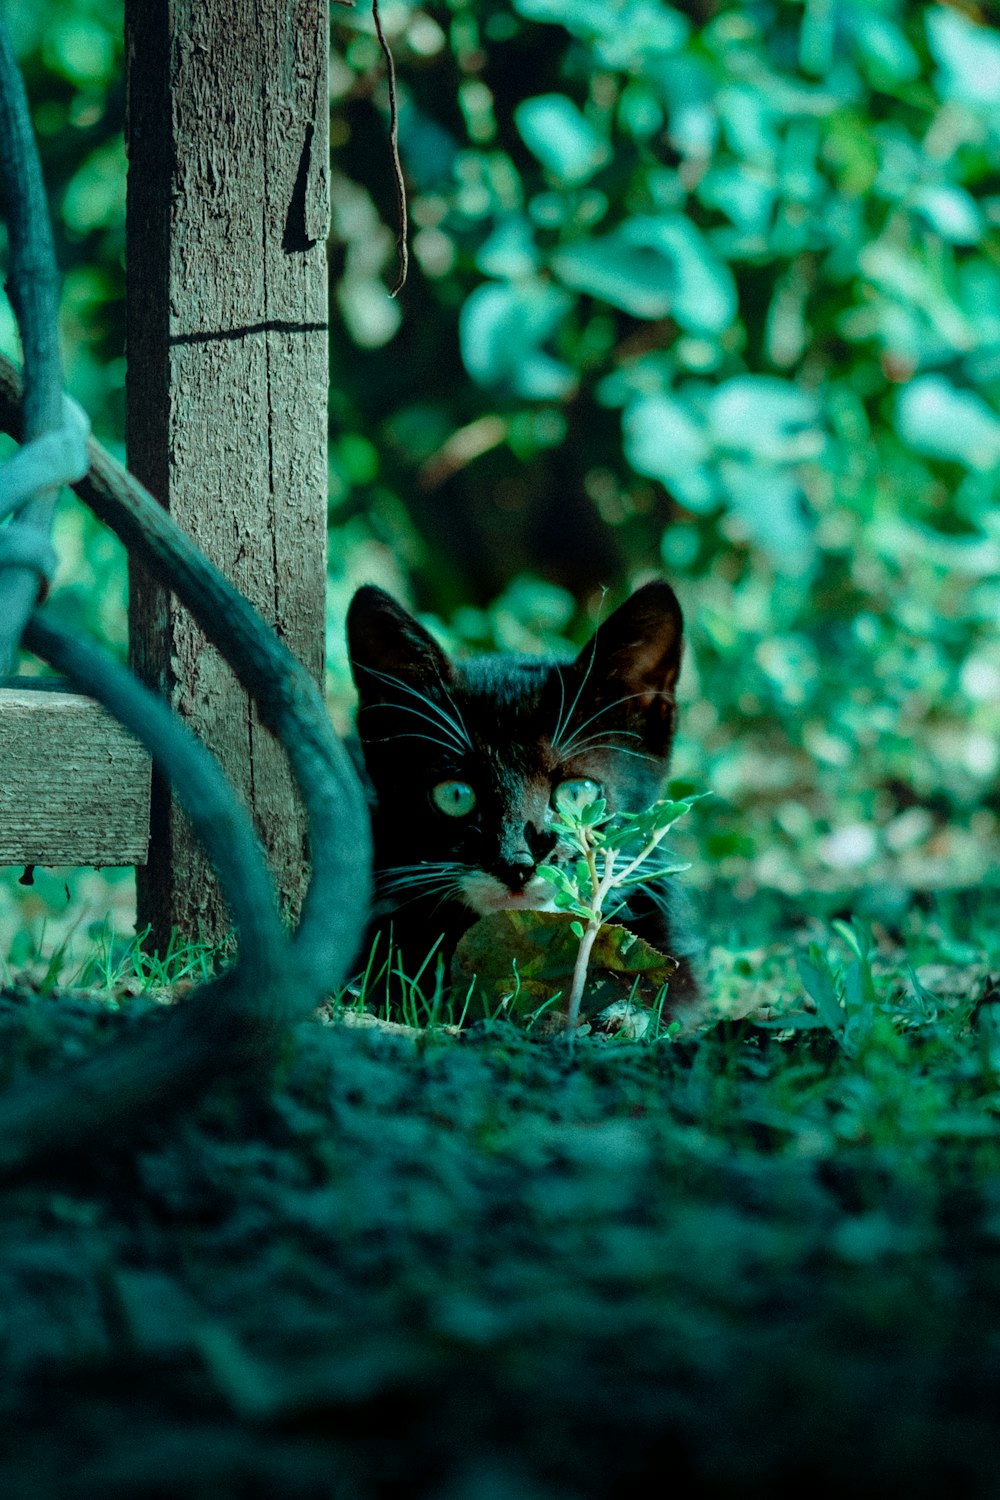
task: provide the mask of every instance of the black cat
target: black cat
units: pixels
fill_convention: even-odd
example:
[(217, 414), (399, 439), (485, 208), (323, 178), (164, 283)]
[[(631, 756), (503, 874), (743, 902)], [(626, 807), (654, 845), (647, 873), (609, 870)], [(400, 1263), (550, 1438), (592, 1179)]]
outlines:
[[(606, 620), (573, 662), (502, 653), (452, 661), (414, 617), (381, 589), (365, 585), (353, 596), (347, 623), (350, 659), (360, 698), (358, 729), (372, 792), (377, 902), (365, 952), (377, 931), (390, 929), (405, 972), (415, 973), (438, 936), (447, 961), (462, 933), (480, 916), (503, 909), (551, 908), (552, 887), (535, 873), (539, 864), (560, 856), (551, 822), (555, 798), (588, 799), (599, 786), (611, 811), (640, 811), (660, 796), (676, 724), (674, 690), (681, 659), (683, 621), (676, 595), (664, 580), (645, 584)], [(671, 1010), (697, 999), (698, 989), (692, 958), (695, 948), (674, 883), (654, 876), (614, 918), (680, 962), (668, 993)]]

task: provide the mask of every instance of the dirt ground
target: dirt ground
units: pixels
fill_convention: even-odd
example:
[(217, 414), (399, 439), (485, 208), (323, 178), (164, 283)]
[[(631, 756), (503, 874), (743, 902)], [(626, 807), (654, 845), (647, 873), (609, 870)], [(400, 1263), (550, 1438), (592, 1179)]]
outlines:
[[(662, 1044), (541, 1043), (502, 1023), (422, 1037), (315, 1021), (299, 1026), (272, 1090), (226, 1084), (164, 1130), (151, 1121), (137, 1147), (111, 1141), (81, 1161), (70, 1149), (44, 1180), (5, 1188), (1, 1240), (0, 1494), (29, 1500), (184, 1496), (197, 1500), (437, 1497), (443, 1500), (550, 1500), (629, 1493), (652, 1481), (679, 1494), (737, 1495), (849, 1486), (853, 1495), (996, 1495), (996, 1417), (1000, 1370), (1000, 1180), (973, 1157), (996, 1142), (936, 1143), (932, 1162), (795, 1129), (746, 1104), (768, 1069), (793, 1065), (818, 1081), (837, 1066), (828, 1037), (810, 1031), (790, 1043), (747, 1023), (727, 1023), (698, 1038)], [(48, 1066), (88, 1049), (135, 1019), (89, 999), (6, 994), (0, 1002), (4, 1054)]]

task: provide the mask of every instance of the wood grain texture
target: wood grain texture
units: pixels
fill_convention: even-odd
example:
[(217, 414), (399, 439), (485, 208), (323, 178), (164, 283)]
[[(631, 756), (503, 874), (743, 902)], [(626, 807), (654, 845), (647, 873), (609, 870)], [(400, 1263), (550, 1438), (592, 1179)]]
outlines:
[(147, 855), (150, 795), (150, 760), (144, 749), (96, 703), (78, 693), (21, 688), (0, 688), (0, 864), (144, 865)]
[[(226, 576), (251, 600), (318, 681), (322, 675), (326, 552), (328, 116), (328, 13), (326, 0), (174, 0), (126, 0), (126, 42), (128, 73), (127, 444), (129, 465)], [(131, 582), (131, 660), (143, 679), (157, 686), (212, 749), (253, 812), (284, 902), (294, 908), (303, 892), (304, 828), (283, 755), (257, 723), (236, 680), (185, 614), (136, 568)], [(139, 918), (162, 946), (174, 925), (186, 936), (222, 937), (229, 921), (216, 886), (174, 800), (154, 779), (151, 862), (139, 880)]]

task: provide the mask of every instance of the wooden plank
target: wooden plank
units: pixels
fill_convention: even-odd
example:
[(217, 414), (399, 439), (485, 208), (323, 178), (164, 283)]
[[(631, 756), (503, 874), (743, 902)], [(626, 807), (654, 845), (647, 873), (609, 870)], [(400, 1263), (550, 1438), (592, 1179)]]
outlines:
[(0, 687), (0, 865), (143, 865), (147, 857), (150, 798), (150, 760), (144, 749), (96, 703), (82, 695), (24, 682), (16, 688)]
[[(328, 0), (173, 0), (125, 0), (128, 65), (127, 442), (129, 466), (259, 610), (319, 681), (323, 673), (327, 447)], [(304, 830), (283, 755), (258, 725), (228, 669), (187, 618), (149, 578), (134, 570), (130, 608), (131, 660), (142, 677), (160, 689), (218, 756), (229, 778), (251, 806), (285, 904), (294, 909), (304, 885)], [(151, 859), (138, 884), (139, 920), (162, 946), (175, 926), (188, 936), (222, 937), (229, 922), (216, 884), (175, 803), (154, 778)]]

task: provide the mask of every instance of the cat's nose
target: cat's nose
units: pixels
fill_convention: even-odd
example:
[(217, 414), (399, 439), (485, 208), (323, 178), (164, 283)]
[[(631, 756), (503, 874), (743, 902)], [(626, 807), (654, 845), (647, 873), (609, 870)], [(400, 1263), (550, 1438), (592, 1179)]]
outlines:
[(533, 860), (537, 863), (542, 862), (552, 852), (557, 842), (557, 835), (549, 829), (539, 828), (530, 823), (525, 826), (525, 841), (530, 849)]
[(528, 851), (516, 853), (511, 859), (501, 861), (495, 866), (494, 873), (513, 892), (522, 891), (533, 875), (536, 867), (534, 860)]

